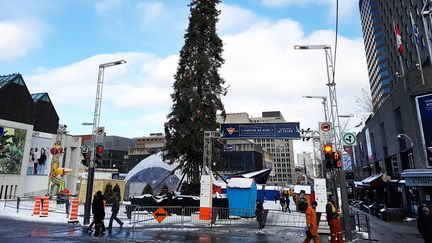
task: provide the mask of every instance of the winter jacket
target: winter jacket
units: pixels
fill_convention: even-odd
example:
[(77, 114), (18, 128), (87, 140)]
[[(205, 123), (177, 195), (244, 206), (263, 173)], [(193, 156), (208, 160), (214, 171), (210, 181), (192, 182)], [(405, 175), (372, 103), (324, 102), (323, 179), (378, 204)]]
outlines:
[(417, 219), (417, 227), (419, 232), (423, 237), (425, 242), (428, 243), (432, 243), (432, 217), (431, 215), (427, 216), (428, 215), (421, 214)]
[(103, 197), (99, 196), (95, 196), (93, 200), (92, 207), (92, 211), (94, 216), (94, 220), (97, 221), (102, 221), (105, 217), (104, 202)]

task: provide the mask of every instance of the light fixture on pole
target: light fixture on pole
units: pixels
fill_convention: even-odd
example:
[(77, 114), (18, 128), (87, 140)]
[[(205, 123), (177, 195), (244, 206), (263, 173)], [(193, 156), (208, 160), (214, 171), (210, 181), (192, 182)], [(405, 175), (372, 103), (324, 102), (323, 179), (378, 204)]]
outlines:
[(328, 122), (328, 112), (327, 101), (327, 97), (323, 96), (303, 96), (303, 98), (307, 98), (314, 99), (312, 98), (318, 99), (322, 99), (322, 102), (324, 110), (324, 119), (325, 117), (324, 121)]
[[(331, 45), (295, 45), (294, 48), (296, 50), (324, 50), (326, 59), (327, 85), (329, 90), (330, 108), (330, 122), (332, 122), (333, 128), (333, 134), (335, 150), (338, 151), (342, 151), (341, 140), (341, 132), (339, 124), (339, 117), (337, 99), (335, 77), (335, 72), (333, 58), (331, 49)], [(344, 215), (349, 215), (349, 208), (347, 203), (348, 199), (346, 183), (345, 173), (343, 169), (337, 169), (339, 177), (340, 188), (341, 196), (342, 207), (342, 211)], [(351, 229), (351, 223), (349, 217), (344, 217), (345, 234), (348, 240), (351, 240), (352, 237), (350, 229)], [(336, 186), (335, 184), (335, 191), (337, 191)]]
[(410, 147), (412, 150), (413, 146), (413, 142), (411, 138), (407, 135), (402, 133), (403, 134), (397, 134), (397, 138), (399, 138), (399, 139), (403, 137), (409, 138), (407, 139), (410, 141), (411, 147)]
[(86, 199), (85, 204), (84, 221), (84, 225), (89, 224), (90, 218), (91, 201), (93, 192), (93, 185), (95, 165), (95, 147), (96, 131), (99, 126), (103, 87), (104, 71), (105, 68), (127, 63), (125, 60), (120, 60), (118, 61), (101, 64), (99, 66), (97, 86), (94, 115), (93, 120), (92, 126), (93, 125), (91, 145), (90, 147), (91, 151), (90, 156), (90, 161), (88, 169), (87, 184)]

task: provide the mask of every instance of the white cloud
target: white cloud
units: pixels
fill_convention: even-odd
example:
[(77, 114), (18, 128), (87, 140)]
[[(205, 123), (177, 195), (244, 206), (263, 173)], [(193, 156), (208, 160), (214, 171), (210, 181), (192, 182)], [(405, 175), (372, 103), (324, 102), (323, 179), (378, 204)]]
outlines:
[(110, 11), (117, 10), (119, 9), (122, 4), (121, 0), (99, 0), (101, 1), (97, 1), (94, 5), (97, 13), (100, 14), (104, 14)]
[(39, 20), (31, 18), (26, 18), (24, 19), (13, 20), (7, 21), (0, 21), (0, 33), (3, 33), (0, 39), (0, 61), (8, 61), (16, 59), (23, 57), (33, 50), (39, 47), (42, 43), (43, 38), (46, 32), (43, 24)]
[(137, 8), (141, 12), (142, 18), (144, 24), (148, 24), (156, 20), (160, 19), (163, 13), (163, 4), (160, 2), (144, 2), (139, 4)]
[(235, 5), (219, 4), (219, 8), (221, 11), (220, 20), (217, 26), (219, 33), (226, 34), (238, 32), (250, 27), (251, 23), (255, 22), (259, 17), (253, 12), (247, 9), (245, 9)]
[[(303, 99), (302, 95), (313, 95), (328, 96), (327, 78), (324, 50), (294, 51), (294, 44), (334, 44), (334, 31), (326, 30), (317, 30), (306, 37), (300, 24), (288, 19), (273, 21), (256, 16), (250, 11), (230, 6), (222, 6), (230, 11), (221, 17), (227, 31), (221, 37), (224, 43), (224, 53), (225, 63), (219, 73), (230, 86), (227, 96), (222, 97), (227, 113), (246, 112), (255, 117), (260, 116), (262, 111), (280, 110), (287, 121), (299, 121), (303, 128), (317, 129), (318, 123), (323, 120), (323, 108), (319, 100)], [(144, 53), (115, 53), (94, 56), (77, 63), (54, 69), (38, 68), (38, 74), (24, 77), (31, 91), (48, 91), (59, 112), (60, 118), (64, 114), (71, 114), (70, 109), (78, 109), (80, 114), (90, 116), (93, 111), (98, 65), (105, 62), (123, 59), (128, 60), (127, 64), (106, 69), (103, 99), (103, 117), (104, 123), (111, 133), (134, 137), (153, 132), (162, 132), (163, 124), (172, 105), (170, 96), (178, 59), (177, 55), (161, 57)], [(355, 113), (355, 96), (360, 96), (361, 88), (367, 86), (367, 72), (362, 39), (350, 39), (340, 35), (336, 68), (337, 90), (340, 114)], [(236, 25), (232, 20), (237, 12), (250, 16), (250, 21)], [(71, 117), (70, 119), (81, 119), (75, 123), (79, 124), (88, 118)], [(232, 31), (240, 26), (240, 31)], [(73, 133), (73, 125), (68, 124)]]

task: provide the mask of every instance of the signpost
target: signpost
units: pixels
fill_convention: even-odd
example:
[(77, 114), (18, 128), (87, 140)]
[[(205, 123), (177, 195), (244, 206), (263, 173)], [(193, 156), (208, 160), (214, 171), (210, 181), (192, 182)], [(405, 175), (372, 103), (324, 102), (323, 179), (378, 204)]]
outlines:
[(321, 122), (319, 123), (319, 127), (320, 141), (323, 143), (331, 143), (332, 141), (332, 123), (330, 122)]
[(229, 123), (221, 124), (220, 130), (220, 134), (222, 139), (300, 139), (300, 130), (298, 122), (289, 122), (285, 123), (233, 123)]
[(351, 146), (356, 145), (356, 138), (355, 133), (351, 132), (345, 132), (343, 133), (342, 134), (342, 144), (345, 145)]
[(154, 218), (160, 223), (168, 216), (168, 213), (161, 207), (157, 209), (153, 214)]
[(105, 132), (105, 128), (103, 127), (98, 127), (96, 131), (95, 142), (96, 143), (103, 143), (103, 140)]

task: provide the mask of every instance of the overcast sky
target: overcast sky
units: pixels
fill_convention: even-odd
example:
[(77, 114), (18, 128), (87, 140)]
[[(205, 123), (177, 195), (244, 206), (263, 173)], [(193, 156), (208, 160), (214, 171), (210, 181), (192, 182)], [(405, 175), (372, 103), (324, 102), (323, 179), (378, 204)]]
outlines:
[[(0, 0), (1, 11), (0, 20), (0, 75), (21, 72), (30, 92), (48, 92), (63, 124), (67, 124), (71, 134), (89, 134), (92, 127), (81, 126), (81, 122), (93, 122), (98, 64), (125, 59), (127, 64), (106, 69), (105, 74), (101, 121), (108, 135), (131, 137), (147, 136), (151, 133), (163, 131), (163, 125), (172, 105), (170, 97), (180, 50), (184, 43), (183, 37), (188, 24), (189, 9), (186, 0), (142, 1), (101, 0), (97, 1), (80, 0), (66, 1), (44, 0), (33, 1), (29, 0), (16, 1)], [(219, 7), (221, 11), (218, 32), (223, 41), (225, 63), (219, 71), (229, 89), (223, 100), (227, 113), (245, 112), (254, 117), (261, 116), (262, 111), (281, 111), (287, 121), (300, 122), (302, 128), (317, 129), (318, 123), (324, 119), (323, 107), (318, 99), (303, 99), (303, 95), (328, 96), (326, 68), (324, 51), (295, 51), (293, 45), (298, 44), (330, 44), (334, 52), (335, 28), (335, 0), (225, 0)], [(336, 64), (336, 83), (340, 114), (357, 113), (358, 107), (355, 101), (361, 94), (362, 87), (368, 89), (368, 77), (357, 0), (339, 0), (340, 24)], [(296, 153), (311, 149), (311, 143), (295, 141)], [(361, 121), (360, 117), (354, 117), (349, 121), (348, 130)]]

